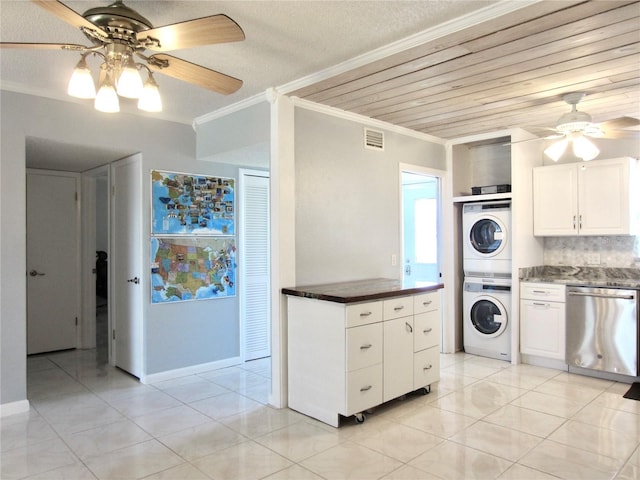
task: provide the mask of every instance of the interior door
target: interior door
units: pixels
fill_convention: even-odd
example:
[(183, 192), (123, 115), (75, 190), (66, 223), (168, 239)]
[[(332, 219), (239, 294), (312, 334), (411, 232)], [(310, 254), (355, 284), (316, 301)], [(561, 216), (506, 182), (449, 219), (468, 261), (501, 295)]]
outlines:
[(143, 274), (142, 245), (142, 188), (141, 155), (137, 154), (112, 163), (112, 246), (110, 266), (110, 284), (112, 317), (112, 352), (115, 365), (139, 378), (143, 373), (143, 294), (146, 290), (146, 279)]
[(438, 177), (411, 172), (403, 171), (402, 176), (403, 235), (403, 274), (405, 278), (420, 281), (439, 281), (438, 250), (438, 238), (439, 184)]
[(260, 171), (240, 170), (241, 217), (240, 254), (242, 280), (240, 284), (241, 293), (240, 306), (242, 330), (242, 358), (246, 361), (271, 356), (270, 287), (269, 197), (269, 172)]
[(71, 173), (27, 170), (27, 353), (32, 354), (74, 348), (77, 344), (77, 325), (79, 314), (79, 210), (77, 196), (79, 176)]

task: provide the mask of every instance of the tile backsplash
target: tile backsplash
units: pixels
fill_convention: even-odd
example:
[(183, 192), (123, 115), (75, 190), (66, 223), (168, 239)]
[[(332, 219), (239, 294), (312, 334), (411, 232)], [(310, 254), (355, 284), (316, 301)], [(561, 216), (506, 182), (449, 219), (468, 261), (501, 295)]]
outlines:
[(594, 266), (613, 267), (640, 267), (640, 237), (632, 236), (589, 236), (577, 237), (545, 237), (544, 242), (544, 265)]

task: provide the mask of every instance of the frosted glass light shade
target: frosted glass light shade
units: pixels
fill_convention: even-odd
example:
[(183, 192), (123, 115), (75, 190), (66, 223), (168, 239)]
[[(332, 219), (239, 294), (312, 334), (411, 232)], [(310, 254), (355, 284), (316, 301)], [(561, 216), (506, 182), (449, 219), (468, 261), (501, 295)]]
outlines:
[(96, 91), (95, 86), (91, 72), (84, 61), (81, 61), (76, 67), (73, 72), (69, 82), (67, 91), (68, 95), (78, 98), (85, 99), (92, 99), (96, 97)]
[(108, 83), (104, 83), (100, 88), (95, 98), (94, 105), (95, 109), (106, 113), (115, 113), (120, 112), (118, 96), (114, 87)]
[(556, 162), (561, 158), (564, 153), (566, 149), (568, 144), (568, 140), (564, 139), (554, 143), (544, 150), (544, 154)]
[(149, 112), (162, 112), (162, 101), (159, 92), (158, 86), (153, 77), (150, 77), (145, 84), (138, 101), (138, 109)]
[(589, 140), (585, 136), (581, 136), (573, 139), (573, 151), (576, 156), (583, 159), (583, 161), (588, 161), (593, 159), (597, 157), (600, 152), (598, 148)]
[(139, 98), (143, 89), (143, 85), (142, 80), (135, 64), (130, 58), (125, 67), (122, 71), (116, 83), (117, 89), (117, 94), (123, 97), (130, 98)]

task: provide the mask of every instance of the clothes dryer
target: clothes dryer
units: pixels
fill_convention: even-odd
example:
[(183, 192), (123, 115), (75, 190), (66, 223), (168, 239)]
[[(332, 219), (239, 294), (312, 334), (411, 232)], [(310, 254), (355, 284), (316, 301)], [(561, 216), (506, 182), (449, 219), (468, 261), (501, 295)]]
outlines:
[(497, 277), (510, 278), (512, 265), (511, 248), (511, 200), (493, 201), (464, 204), (462, 216), (463, 234), (463, 267), (466, 276), (487, 277)]
[(465, 352), (482, 356), (504, 360), (511, 360), (511, 279), (466, 277), (464, 282), (463, 295), (463, 339)]

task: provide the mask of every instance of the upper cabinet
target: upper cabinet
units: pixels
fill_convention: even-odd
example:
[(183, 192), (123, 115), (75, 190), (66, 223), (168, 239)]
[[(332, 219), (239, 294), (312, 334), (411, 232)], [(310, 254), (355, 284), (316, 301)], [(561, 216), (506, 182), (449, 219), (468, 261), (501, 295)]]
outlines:
[(548, 166), (534, 168), (533, 181), (534, 235), (539, 236), (612, 235), (628, 235), (635, 234), (638, 223), (637, 191), (637, 160), (626, 157), (612, 159)]

